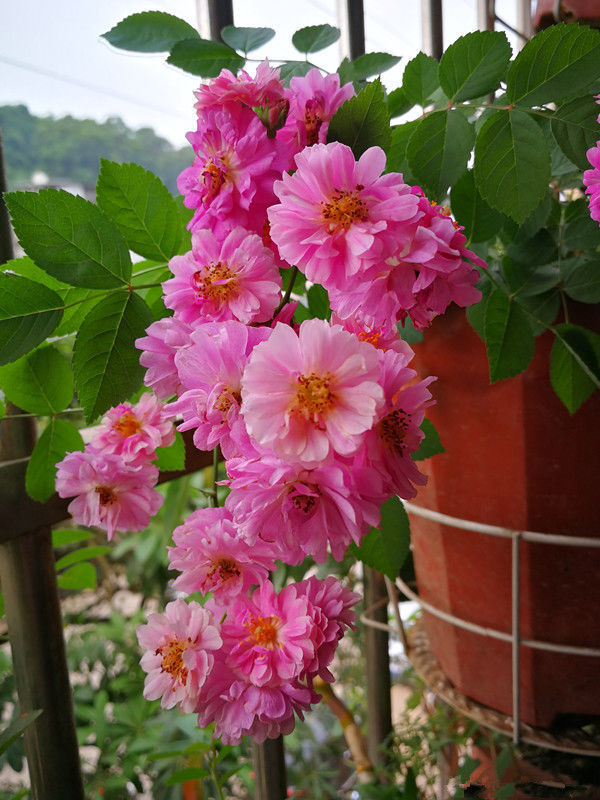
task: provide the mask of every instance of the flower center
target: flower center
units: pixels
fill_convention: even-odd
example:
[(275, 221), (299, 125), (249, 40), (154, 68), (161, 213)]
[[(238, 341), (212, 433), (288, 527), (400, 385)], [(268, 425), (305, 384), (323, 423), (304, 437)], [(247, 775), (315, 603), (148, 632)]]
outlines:
[(364, 187), (361, 185), (357, 185), (356, 189), (352, 191), (340, 190), (336, 189), (329, 202), (321, 202), (323, 217), (328, 224), (330, 232), (338, 232), (342, 229), (347, 230), (357, 221), (363, 221), (367, 219), (368, 213), (366, 203), (359, 197), (359, 193)]
[(362, 331), (358, 333), (358, 340), (369, 343), (375, 347), (379, 347), (379, 343), (381, 338), (381, 332), (375, 331)]
[(223, 557), (214, 561), (208, 577), (213, 578), (217, 575), (220, 580), (224, 582), (230, 579), (239, 577), (240, 573), (237, 561), (235, 559), (228, 557)]
[(95, 492), (99, 495), (99, 499), (100, 505), (105, 506), (110, 505), (117, 500), (116, 496), (112, 488), (104, 485), (100, 485), (95, 487)]
[(319, 132), (324, 120), (325, 110), (324, 98), (321, 94), (317, 94), (306, 102), (305, 107), (305, 122), (307, 138), (307, 147), (319, 142)]
[(390, 448), (401, 449), (403, 445), (403, 441), (406, 435), (408, 428), (409, 416), (401, 409), (395, 409), (382, 419), (377, 426), (379, 435)]
[(125, 438), (135, 435), (140, 431), (142, 426), (140, 421), (137, 419), (132, 411), (125, 411), (113, 425), (113, 429), (117, 431), (122, 436)]
[(324, 412), (331, 408), (334, 402), (334, 397), (330, 389), (330, 377), (327, 373), (324, 377), (314, 372), (307, 376), (303, 375), (298, 376), (297, 380), (298, 386), (296, 394), (296, 405), (295, 410), (304, 414), (307, 419), (316, 415)]
[(190, 637), (185, 640), (176, 637), (171, 639), (161, 647), (156, 650), (156, 654), (162, 655), (161, 672), (167, 672), (175, 679), (179, 679), (184, 686), (188, 676), (188, 671), (184, 664), (183, 657), (183, 653), (192, 645), (192, 641)]
[(259, 616), (252, 616), (249, 621), (244, 624), (248, 629), (249, 633), (248, 637), (253, 644), (269, 649), (273, 649), (279, 645), (277, 633), (282, 620), (275, 616), (269, 616), (265, 617)]
[(220, 262), (216, 264), (210, 264), (203, 270), (195, 272), (192, 279), (192, 284), (197, 294), (201, 299), (215, 302), (220, 304), (224, 304), (238, 293), (238, 287), (237, 274), (230, 269), (228, 265)]
[(220, 394), (215, 403), (214, 408), (223, 414), (226, 414), (234, 403), (241, 405), (241, 392), (226, 389)]
[[(312, 495), (295, 494), (291, 499), (293, 504), (297, 510), (303, 512), (306, 516), (312, 511), (319, 497)], [(290, 489), (290, 493), (294, 490)]]
[(226, 179), (226, 171), (211, 161), (207, 163), (202, 172), (205, 190), (205, 194), (203, 198), (203, 202), (208, 203), (212, 201), (218, 194)]

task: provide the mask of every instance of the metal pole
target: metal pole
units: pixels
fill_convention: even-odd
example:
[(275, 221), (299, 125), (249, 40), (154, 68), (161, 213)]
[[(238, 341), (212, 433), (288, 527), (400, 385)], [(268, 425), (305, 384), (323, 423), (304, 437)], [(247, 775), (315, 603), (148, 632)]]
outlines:
[[(516, 0), (517, 6), (517, 20), (516, 27), (527, 40), (532, 37), (532, 25), (531, 0)], [(519, 37), (517, 40), (517, 46), (520, 50), (526, 42)]]
[(284, 800), (287, 796), (287, 782), (283, 739), (280, 735), (277, 739), (268, 739), (262, 744), (253, 743), (252, 747), (254, 768), (256, 776), (256, 800)]
[(443, 31), (442, 0), (421, 0), (422, 43), (422, 48), (425, 53), (434, 57), (439, 61), (443, 53)]
[(337, 7), (337, 13), (339, 26), (341, 31), (340, 46), (340, 55), (341, 59), (347, 57), (352, 61), (365, 52), (364, 4), (362, 0), (338, 0)]
[[(380, 762), (382, 756), (381, 748), (392, 732), (391, 705), (391, 684), (389, 664), (389, 638), (387, 630), (365, 625), (364, 630), (366, 669), (368, 746), (372, 763)], [(387, 589), (383, 575), (372, 568), (364, 567), (365, 607), (373, 610), (369, 613), (370, 618), (383, 623), (387, 623)]]
[(477, 21), (479, 30), (488, 30), (493, 31), (495, 26), (495, 0), (477, 0)]
[(233, 24), (233, 9), (232, 0), (196, 0), (198, 27), (202, 36), (209, 39), (220, 40), (220, 35), (222, 28)]

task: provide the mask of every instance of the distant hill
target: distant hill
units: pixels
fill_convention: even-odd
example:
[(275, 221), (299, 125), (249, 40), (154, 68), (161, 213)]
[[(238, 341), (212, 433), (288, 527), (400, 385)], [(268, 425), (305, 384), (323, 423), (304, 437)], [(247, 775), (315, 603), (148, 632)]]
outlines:
[(135, 161), (158, 175), (173, 193), (177, 194), (176, 181), (177, 175), (192, 162), (193, 154), (191, 147), (176, 148), (149, 128), (134, 130), (127, 127), (119, 117), (113, 117), (102, 123), (87, 119), (40, 117), (31, 114), (25, 105), (0, 106), (0, 123), (9, 189), (15, 189), (20, 184), (29, 182), (33, 171), (45, 172), (49, 178), (95, 186), (101, 156), (119, 162)]

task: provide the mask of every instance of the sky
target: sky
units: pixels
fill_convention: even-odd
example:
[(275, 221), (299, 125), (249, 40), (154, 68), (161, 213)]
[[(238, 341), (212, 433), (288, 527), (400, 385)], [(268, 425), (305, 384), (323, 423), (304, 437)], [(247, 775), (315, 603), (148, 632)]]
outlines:
[[(145, 10), (161, 10), (180, 16), (197, 27), (196, 0), (52, 0), (20, 0), (10, 3), (4, 0), (0, 10), (0, 105), (24, 103), (34, 114), (96, 119), (100, 121), (118, 115), (132, 128), (149, 126), (176, 145), (184, 144), (186, 131), (194, 127), (193, 91), (201, 80), (165, 63), (165, 54), (132, 54), (114, 48), (99, 36), (129, 14)], [(277, 32), (275, 39), (251, 55), (256, 58), (299, 58), (291, 43), (291, 34), (300, 27), (325, 23), (336, 25), (337, 0), (234, 0), (234, 21), (239, 26), (273, 27)], [(366, 51), (382, 51), (403, 57), (402, 61), (382, 77), (390, 90), (400, 85), (404, 66), (421, 48), (420, 2), (416, 0), (364, 0)], [(476, 0), (444, 0), (444, 46), (448, 45), (459, 36), (477, 27)], [(333, 71), (340, 61), (338, 45), (333, 45), (313, 57), (318, 64)], [(499, 15), (514, 24), (516, 0), (497, 0)]]

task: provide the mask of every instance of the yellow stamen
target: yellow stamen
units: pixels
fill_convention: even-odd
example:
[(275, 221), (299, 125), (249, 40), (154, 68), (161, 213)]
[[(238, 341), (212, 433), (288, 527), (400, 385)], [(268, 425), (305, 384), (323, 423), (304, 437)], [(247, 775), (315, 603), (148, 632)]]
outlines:
[(168, 672), (174, 679), (179, 679), (182, 684), (185, 685), (188, 677), (188, 671), (184, 664), (183, 657), (183, 653), (192, 645), (192, 641), (189, 637), (185, 640), (174, 637), (156, 650), (156, 654), (162, 655), (161, 672)]
[(136, 417), (132, 411), (125, 411), (116, 422), (112, 426), (119, 434), (125, 438), (136, 434), (142, 429), (142, 423)]
[(302, 375), (298, 376), (297, 380), (298, 386), (295, 399), (295, 405), (293, 410), (304, 415), (306, 419), (314, 419), (316, 415), (322, 414), (328, 410), (333, 406), (335, 398), (330, 389), (330, 378), (329, 373), (323, 376), (313, 372), (309, 376)]
[(358, 185), (354, 191), (336, 190), (335, 191), (329, 202), (321, 202), (323, 219), (329, 224), (329, 231), (332, 233), (338, 232), (342, 229), (347, 230), (357, 221), (364, 221), (368, 216), (368, 212), (366, 204), (359, 196), (359, 192), (365, 187)]
[(249, 632), (248, 639), (254, 644), (269, 649), (273, 649), (277, 646), (281, 646), (278, 640), (278, 631), (281, 621), (277, 616), (269, 616), (265, 617), (259, 616), (253, 616), (245, 624)]
[(228, 265), (220, 263), (208, 265), (204, 270), (195, 272), (192, 281), (193, 286), (199, 297), (205, 300), (209, 300), (221, 304), (225, 303), (237, 295), (239, 291), (239, 286), (236, 272), (230, 269)]

